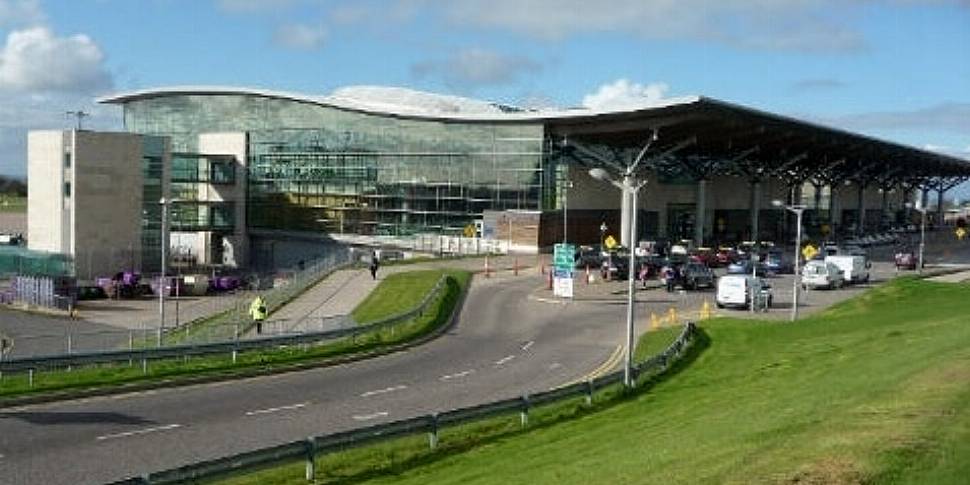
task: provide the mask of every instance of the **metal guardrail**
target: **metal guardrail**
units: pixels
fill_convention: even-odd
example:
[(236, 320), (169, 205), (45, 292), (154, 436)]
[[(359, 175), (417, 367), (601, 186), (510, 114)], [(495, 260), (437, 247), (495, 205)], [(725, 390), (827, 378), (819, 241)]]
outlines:
[(349, 328), (326, 331), (277, 336), (202, 344), (187, 344), (154, 348), (103, 351), (10, 359), (0, 359), (0, 372), (21, 372), (42, 369), (55, 369), (97, 364), (141, 361), (144, 369), (148, 361), (155, 360), (218, 354), (232, 354), (234, 359), (239, 352), (258, 350), (305, 344), (314, 344), (326, 341), (355, 336), (394, 327), (399, 323), (408, 321), (417, 316), (421, 316), (428, 306), (446, 285), (447, 275), (442, 275), (432, 288), (413, 309), (362, 325)]
[[(316, 473), (315, 460), (318, 455), (341, 451), (371, 443), (414, 434), (427, 433), (430, 449), (437, 447), (439, 432), (443, 426), (464, 424), (504, 414), (519, 412), (522, 426), (527, 426), (530, 408), (541, 405), (578, 397), (585, 397), (587, 404), (591, 404), (595, 391), (623, 381), (623, 370), (602, 377), (580, 382), (539, 393), (506, 399), (453, 410), (309, 438), (148, 474), (115, 482), (110, 485), (156, 485), (189, 482), (211, 478), (256, 467), (303, 459), (306, 466), (306, 479), (312, 482)], [(696, 333), (696, 325), (688, 321), (677, 339), (661, 353), (635, 365), (632, 372), (636, 383), (640, 377), (661, 374), (688, 348)]]

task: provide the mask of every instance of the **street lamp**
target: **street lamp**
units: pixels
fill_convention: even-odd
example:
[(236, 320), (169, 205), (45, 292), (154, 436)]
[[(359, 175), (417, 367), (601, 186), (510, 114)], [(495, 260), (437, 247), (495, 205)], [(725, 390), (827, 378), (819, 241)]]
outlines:
[(604, 253), (605, 238), (605, 234), (608, 228), (604, 220), (599, 227), (600, 235), (600, 254)]
[(165, 299), (167, 264), (167, 248), (168, 222), (168, 207), (172, 200), (162, 197), (159, 202), (162, 211), (161, 216), (160, 241), (160, 275), (158, 288), (159, 304), (159, 327), (157, 335), (157, 346), (161, 346), (162, 335), (165, 324)]
[(904, 207), (915, 210), (921, 213), (920, 236), (920, 241), (918, 257), (918, 264), (917, 268), (918, 274), (922, 275), (924, 260), (925, 234), (925, 226), (927, 209), (922, 206), (921, 200), (917, 200), (915, 204), (911, 202), (906, 202)]
[[(620, 182), (611, 177), (607, 171), (601, 168), (594, 168), (589, 170), (589, 174), (592, 178), (609, 183), (621, 190), (624, 198), (630, 197), (629, 226), (631, 246), (635, 244), (637, 232), (636, 226), (637, 222), (637, 198), (638, 192), (647, 182), (636, 183), (633, 176), (633, 170), (636, 166), (645, 152), (644, 150), (632, 165), (628, 167), (624, 174), (623, 181)], [(632, 358), (634, 323), (634, 296), (635, 250), (630, 246), (629, 251), (628, 277), (626, 350), (624, 372), (624, 385), (629, 388), (633, 386), (632, 367)], [(602, 232), (605, 228), (605, 222), (601, 227)]]
[(563, 244), (566, 244), (567, 240), (567, 225), (568, 203), (568, 189), (572, 188), (573, 184), (571, 180), (565, 180), (562, 185), (563, 195)]
[(797, 321), (798, 311), (799, 283), (800, 271), (800, 259), (802, 220), (802, 216), (805, 209), (805, 205), (787, 205), (779, 200), (773, 200), (772, 205), (776, 207), (785, 209), (796, 214), (796, 229), (794, 274), (793, 283), (793, 301), (790, 321)]

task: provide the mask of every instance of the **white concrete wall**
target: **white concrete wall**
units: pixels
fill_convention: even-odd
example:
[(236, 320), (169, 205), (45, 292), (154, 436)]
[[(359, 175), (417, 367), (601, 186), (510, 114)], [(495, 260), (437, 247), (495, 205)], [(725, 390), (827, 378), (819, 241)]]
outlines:
[(71, 199), (73, 236), (70, 252), (75, 256), (77, 275), (83, 279), (125, 270), (141, 268), (141, 235), (143, 182), (142, 165), (142, 136), (133, 134), (72, 131), (74, 138), (74, 159), (72, 164), (74, 179)]
[[(223, 249), (223, 261), (214, 261), (210, 263), (234, 266), (247, 266), (249, 262), (249, 242), (246, 227), (246, 198), (248, 147), (248, 134), (244, 132), (227, 132), (225, 133), (205, 133), (199, 135), (198, 148), (200, 153), (218, 155), (231, 155), (235, 160), (235, 183), (231, 185), (217, 185), (205, 184), (200, 187), (200, 200), (234, 201), (234, 233), (226, 237)], [(199, 255), (211, 255), (210, 245), (214, 243), (212, 234), (200, 238)]]
[(69, 145), (69, 132), (45, 130), (47, 131), (29, 131), (28, 136), (28, 181), (27, 236), (29, 249), (62, 253), (70, 253), (70, 203), (64, 199), (64, 183), (69, 180), (71, 169), (64, 169), (64, 154)]

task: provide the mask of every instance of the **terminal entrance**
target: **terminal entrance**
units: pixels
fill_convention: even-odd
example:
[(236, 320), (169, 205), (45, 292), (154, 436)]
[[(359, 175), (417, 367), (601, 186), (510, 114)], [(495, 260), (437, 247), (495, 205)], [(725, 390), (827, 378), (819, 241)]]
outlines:
[(696, 204), (668, 204), (667, 209), (667, 234), (669, 239), (674, 240), (693, 239), (694, 233), (696, 208)]

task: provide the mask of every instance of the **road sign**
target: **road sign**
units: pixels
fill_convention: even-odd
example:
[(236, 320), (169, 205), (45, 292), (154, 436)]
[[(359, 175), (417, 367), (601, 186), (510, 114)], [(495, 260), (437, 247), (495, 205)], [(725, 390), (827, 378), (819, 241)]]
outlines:
[(477, 231), (476, 230), (476, 226), (473, 224), (469, 224), (464, 227), (463, 234), (464, 236), (469, 238), (474, 237), (475, 237)]
[(553, 287), (555, 296), (566, 298), (573, 298), (573, 277), (563, 278), (557, 276), (554, 279), (554, 283)]
[(576, 250), (575, 245), (566, 243), (558, 243), (554, 245), (554, 257), (553, 264), (556, 269), (566, 269), (571, 271), (575, 265), (575, 254)]
[(810, 260), (814, 258), (819, 252), (817, 248), (811, 244), (807, 244), (802, 250), (802, 255), (805, 260)]
[(609, 249), (611, 249), (615, 248), (618, 244), (618, 243), (615, 238), (614, 239), (612, 235), (606, 237), (604, 241), (604, 245)]

